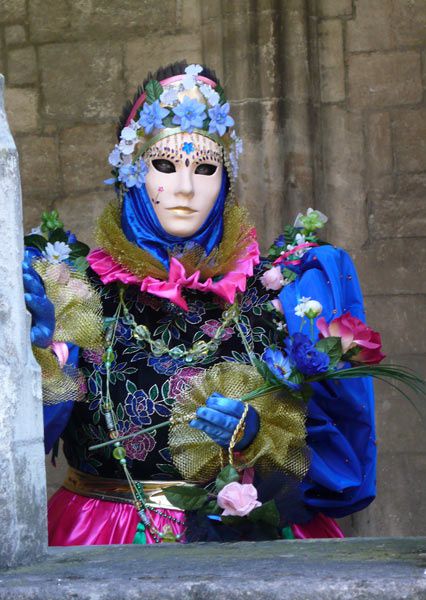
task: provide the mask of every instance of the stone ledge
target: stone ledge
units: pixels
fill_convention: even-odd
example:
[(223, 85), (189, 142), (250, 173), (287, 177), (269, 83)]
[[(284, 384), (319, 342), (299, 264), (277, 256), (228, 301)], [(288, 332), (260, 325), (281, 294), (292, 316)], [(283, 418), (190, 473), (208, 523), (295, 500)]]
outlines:
[(204, 544), (152, 546), (110, 546), (63, 548), (51, 548), (45, 561), (33, 566), (0, 572), (0, 600), (54, 600), (58, 599), (89, 600), (118, 600), (142, 598), (146, 600), (191, 599), (213, 600), (223, 596), (231, 600), (240, 598), (302, 600), (310, 599), (323, 600), (411, 599), (416, 600), (426, 599), (426, 538), (353, 538), (342, 540), (321, 540), (287, 541), (228, 544)]

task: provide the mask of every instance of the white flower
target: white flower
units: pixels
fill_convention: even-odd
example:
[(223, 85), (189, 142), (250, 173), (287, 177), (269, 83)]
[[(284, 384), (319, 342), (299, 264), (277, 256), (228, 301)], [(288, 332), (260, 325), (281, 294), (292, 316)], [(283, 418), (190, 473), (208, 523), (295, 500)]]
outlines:
[(108, 160), (109, 164), (115, 167), (119, 167), (122, 163), (120, 148), (116, 145), (109, 155)]
[(52, 243), (48, 242), (45, 249), (43, 253), (44, 256), (50, 263), (55, 264), (61, 263), (63, 261), (68, 259), (71, 252), (70, 246), (64, 242), (57, 242)]
[(201, 65), (197, 64), (190, 64), (192, 65), (188, 65), (185, 69), (185, 73), (194, 77), (196, 77), (199, 73), (203, 71), (203, 67)]
[[(295, 243), (294, 245), (288, 244), (286, 248), (289, 251), (293, 250), (295, 247), (300, 245), (306, 243), (306, 239), (304, 234), (297, 233), (295, 237)], [(303, 248), (298, 250), (292, 255), (296, 258), (302, 258), (303, 256), (310, 248)]]
[(296, 316), (303, 317), (305, 316), (305, 304), (312, 299), (309, 297), (302, 297), (299, 302), (296, 306), (294, 310)]
[(216, 106), (218, 103), (220, 99), (219, 95), (210, 85), (206, 84), (202, 84), (199, 88), (204, 97), (206, 98), (210, 106)]
[(122, 129), (120, 137), (121, 140), (118, 146), (120, 150), (124, 155), (128, 155), (132, 153), (136, 144), (138, 140), (137, 134), (135, 130), (131, 127), (127, 126)]
[(305, 303), (304, 309), (306, 318), (313, 319), (320, 315), (323, 309), (321, 303), (315, 300), (310, 300)]
[(164, 90), (160, 97), (160, 101), (165, 105), (173, 105), (177, 102), (178, 98), (178, 90), (174, 87), (169, 87)]
[(30, 234), (33, 235), (43, 235), (43, 233), (41, 229), (41, 226), (37, 226), (39, 227), (32, 228)]
[(243, 149), (243, 143), (242, 139), (237, 136), (235, 130), (232, 130), (230, 136), (233, 142), (230, 150), (229, 157), (234, 179), (237, 176), (239, 167), (239, 157), (241, 153), (242, 155)]
[(132, 119), (129, 124), (128, 127), (135, 130), (136, 131), (140, 129), (141, 127), (138, 122)]

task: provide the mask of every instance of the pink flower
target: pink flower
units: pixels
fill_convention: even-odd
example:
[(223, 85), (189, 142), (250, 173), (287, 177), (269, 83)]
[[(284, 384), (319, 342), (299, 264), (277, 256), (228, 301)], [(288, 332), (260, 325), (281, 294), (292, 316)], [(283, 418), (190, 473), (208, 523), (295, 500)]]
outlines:
[[(220, 322), (218, 320), (210, 319), (205, 322), (200, 328), (208, 337), (213, 338), (215, 335), (217, 330), (220, 326)], [(234, 331), (231, 327), (226, 327), (221, 336), (221, 340), (223, 341), (227, 340), (233, 335)]]
[(67, 285), (67, 289), (80, 300), (86, 300), (90, 298), (92, 291), (90, 287), (83, 281), (79, 279), (71, 279)]
[(277, 298), (276, 298), (271, 301), (271, 302), (275, 309), (277, 311), (283, 314), (284, 312), (281, 301)]
[[(127, 457), (134, 460), (144, 461), (149, 453), (155, 448), (156, 442), (154, 437), (151, 434), (147, 433), (145, 434), (141, 434), (123, 442), (123, 445), (126, 450)], [(140, 426), (131, 425), (133, 426), (123, 428), (120, 434), (125, 435), (132, 433), (140, 429)]]
[(331, 336), (340, 337), (342, 345), (343, 354), (354, 348), (359, 347), (360, 351), (350, 357), (350, 361), (372, 364), (377, 364), (386, 356), (381, 353), (381, 338), (379, 333), (366, 326), (362, 321), (347, 312), (341, 316), (331, 321), (328, 326), (323, 316), (317, 320), (317, 325), (320, 332), (320, 337), (326, 338)]
[(233, 482), (226, 485), (219, 493), (217, 499), (218, 506), (224, 509), (222, 516), (238, 516), (242, 517), (248, 515), (251, 511), (263, 504), (257, 500), (257, 489), (251, 484), (241, 484), (237, 482)]
[(67, 344), (64, 342), (52, 342), (51, 347), (58, 360), (60, 367), (63, 368), (67, 361), (69, 356), (69, 350)]
[(260, 279), (263, 286), (268, 290), (279, 290), (284, 286), (284, 281), (282, 273), (280, 267), (276, 266), (269, 269), (264, 272)]

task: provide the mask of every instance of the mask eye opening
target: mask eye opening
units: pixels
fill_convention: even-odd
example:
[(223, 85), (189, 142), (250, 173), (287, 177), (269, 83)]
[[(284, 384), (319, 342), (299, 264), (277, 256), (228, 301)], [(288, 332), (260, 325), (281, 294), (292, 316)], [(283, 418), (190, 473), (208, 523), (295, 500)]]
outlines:
[(176, 168), (173, 162), (169, 160), (162, 158), (160, 159), (153, 159), (151, 162), (155, 170), (165, 174), (172, 174), (170, 173), (176, 172)]

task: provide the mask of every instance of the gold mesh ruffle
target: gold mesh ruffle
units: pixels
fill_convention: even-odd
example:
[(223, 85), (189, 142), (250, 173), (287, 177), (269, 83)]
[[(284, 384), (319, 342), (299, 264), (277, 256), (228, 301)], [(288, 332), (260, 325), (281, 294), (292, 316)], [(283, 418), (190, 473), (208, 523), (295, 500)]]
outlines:
[(34, 261), (34, 267), (43, 280), (47, 295), (55, 307), (55, 326), (54, 341), (69, 342), (85, 348), (96, 349), (103, 346), (103, 330), (102, 307), (100, 297), (87, 278), (83, 273), (74, 270), (64, 263), (52, 264), (45, 260)]
[[(223, 465), (223, 450), (203, 432), (190, 427), (189, 423), (197, 408), (205, 403), (206, 399), (215, 391), (229, 397), (238, 399), (264, 384), (264, 380), (253, 366), (234, 363), (220, 363), (193, 378), (190, 383), (176, 399), (173, 408), (172, 424), (169, 430), (169, 446), (174, 464), (185, 480), (198, 483), (204, 483), (213, 479), (218, 473)], [(254, 399), (249, 402), (258, 411), (260, 418), (260, 429), (254, 441), (237, 459), (236, 466), (241, 468), (255, 465), (260, 472), (267, 473), (278, 469), (300, 481), (305, 476), (309, 465), (308, 452), (306, 444), (305, 411), (303, 402), (286, 395), (284, 391), (275, 391)]]
[[(250, 234), (252, 226), (248, 219), (247, 212), (235, 204), (228, 204), (225, 209), (224, 216), (224, 234), (220, 244), (209, 256), (205, 256), (204, 249), (200, 246), (194, 246), (189, 250), (185, 250), (183, 255), (177, 255), (189, 275), (198, 270), (200, 271), (202, 280), (224, 274), (232, 270), (235, 266), (236, 261), (242, 253), (244, 248), (253, 240)], [(117, 262), (142, 279), (148, 275), (164, 281), (169, 275), (163, 265), (150, 254), (129, 241), (126, 237), (121, 227), (120, 216), (120, 208), (118, 202), (111, 202), (106, 208), (97, 221), (96, 242), (104, 250)]]
[(78, 369), (67, 365), (61, 368), (56, 357), (50, 349), (44, 349), (33, 346), (33, 353), (41, 368), (42, 376), (42, 391), (44, 404), (50, 405), (71, 400), (76, 401), (82, 400), (85, 395), (84, 379)]

